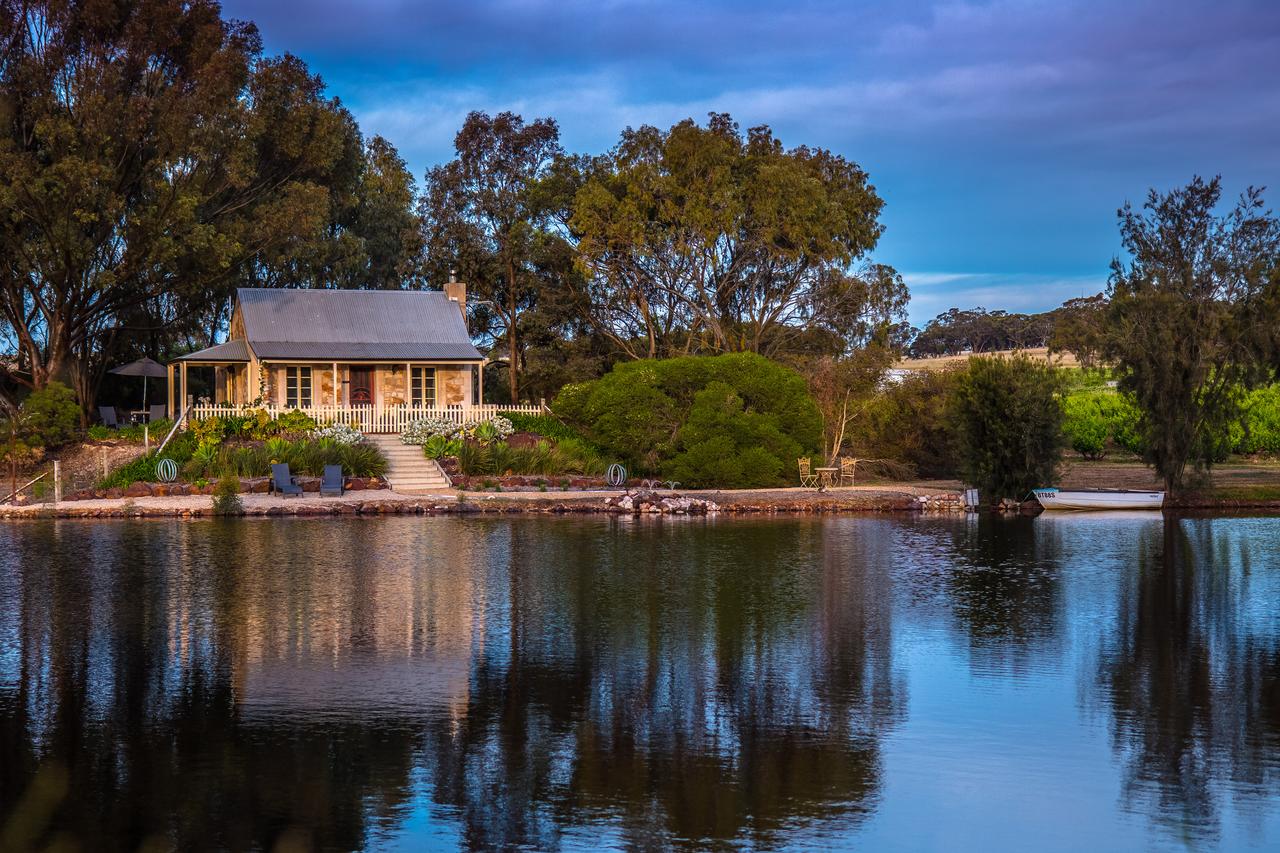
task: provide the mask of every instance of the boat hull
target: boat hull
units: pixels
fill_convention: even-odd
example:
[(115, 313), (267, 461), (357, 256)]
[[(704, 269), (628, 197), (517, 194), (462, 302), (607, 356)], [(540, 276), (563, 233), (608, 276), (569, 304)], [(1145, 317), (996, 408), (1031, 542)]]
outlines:
[(1076, 490), (1036, 489), (1033, 494), (1046, 511), (1090, 511), (1113, 510), (1160, 510), (1163, 504), (1165, 493), (1161, 491), (1148, 492), (1121, 490)]

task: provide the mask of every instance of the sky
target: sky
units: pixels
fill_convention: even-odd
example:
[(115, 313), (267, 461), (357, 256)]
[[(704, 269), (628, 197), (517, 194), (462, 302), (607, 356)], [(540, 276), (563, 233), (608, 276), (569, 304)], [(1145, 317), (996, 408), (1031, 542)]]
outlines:
[(303, 58), (356, 117), (366, 135), (382, 134), (398, 148), (420, 182), (427, 167), (452, 158), (454, 135), (471, 109), (556, 118), (567, 150), (598, 154), (611, 148), (625, 127), (649, 124), (664, 128), (690, 116), (702, 122), (709, 111), (730, 112), (743, 128), (767, 123), (786, 145), (826, 147), (862, 165), (884, 200), (885, 233), (872, 257), (902, 271), (912, 291), (910, 318), (917, 326), (950, 307), (1037, 311), (1104, 289), (1110, 259), (1120, 252), (1115, 213), (1126, 200), (1140, 205), (1150, 188), (1166, 191), (1200, 175), (1221, 175), (1229, 199), (1249, 185), (1275, 186), (1266, 196), (1274, 207), (1280, 190), (1280, 0), (996, 0), (992, 2), (680, 2), (676, 0), (474, 0), (446, 3), (387, 0), (224, 0), (225, 15), (257, 22), (268, 54), (291, 53)]

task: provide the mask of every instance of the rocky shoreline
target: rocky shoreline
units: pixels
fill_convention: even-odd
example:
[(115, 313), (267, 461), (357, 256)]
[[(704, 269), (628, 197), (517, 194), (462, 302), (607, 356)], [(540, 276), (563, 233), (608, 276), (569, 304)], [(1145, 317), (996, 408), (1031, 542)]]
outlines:
[[(882, 489), (836, 489), (824, 492), (796, 489), (744, 491), (682, 492), (631, 490), (624, 492), (444, 492), (408, 495), (366, 486), (336, 498), (321, 498), (312, 492), (294, 499), (252, 491), (241, 495), (244, 517), (384, 516), (389, 515), (578, 514), (607, 514), (623, 516), (807, 515), (906, 513), (933, 515), (948, 515), (966, 513), (961, 494), (950, 492), (914, 493), (889, 487)], [(0, 506), (0, 519), (47, 518), (197, 518), (213, 516), (212, 499), (202, 494), (159, 494), (154, 490), (145, 496), (93, 497), (52, 505)], [(1280, 510), (1280, 505), (1273, 501), (1203, 500), (1167, 507), (1178, 512), (1239, 512)], [(1039, 504), (1008, 502), (994, 510), (1003, 514), (1038, 514)]]

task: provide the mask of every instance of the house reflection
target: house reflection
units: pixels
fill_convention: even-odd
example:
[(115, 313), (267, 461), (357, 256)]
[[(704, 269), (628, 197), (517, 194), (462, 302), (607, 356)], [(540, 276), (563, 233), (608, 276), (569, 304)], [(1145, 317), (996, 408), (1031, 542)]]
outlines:
[(270, 847), (284, 837), (321, 847), (357, 848), (402, 831), (408, 811), (424, 808), (468, 847), (556, 847), (565, 832), (595, 826), (637, 846), (769, 839), (804, 822), (855, 821), (870, 809), (881, 783), (879, 739), (902, 715), (904, 693), (893, 663), (888, 555), (869, 539), (834, 541), (819, 525), (741, 525), (727, 538), (706, 521), (657, 527), (598, 521), (549, 526), (539, 520), (388, 519), (348, 522), (32, 525), (6, 567), (5, 583), (18, 605), (0, 618), (0, 635), (15, 638), (0, 673), (0, 816), (8, 813), (44, 767), (65, 767), (70, 787), (37, 841), (59, 832), (99, 849), (135, 849), (157, 839), (182, 849)]

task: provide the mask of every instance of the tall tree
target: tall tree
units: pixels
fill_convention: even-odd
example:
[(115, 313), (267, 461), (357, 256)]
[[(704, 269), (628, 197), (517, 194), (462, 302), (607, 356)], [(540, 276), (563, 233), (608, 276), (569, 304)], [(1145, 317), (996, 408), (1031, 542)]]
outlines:
[(816, 328), (829, 331), (841, 341), (840, 351), (866, 341), (877, 328), (902, 318), (907, 297), (904, 283), (890, 267), (865, 263), (883, 230), (877, 219), (883, 203), (859, 166), (826, 150), (802, 147), (786, 151), (766, 126), (743, 133), (727, 114), (712, 114), (705, 128), (688, 119), (665, 131), (650, 126), (626, 130), (610, 154), (582, 164), (589, 172), (564, 215), (586, 272), (581, 299), (594, 326), (630, 357), (639, 358), (695, 351), (780, 353)]
[(201, 321), (216, 325), (207, 307), (221, 305), (238, 282), (266, 280), (297, 257), (292, 251), (323, 236), (331, 214), (331, 189), (346, 193), (357, 173), (360, 139), (354, 123), (338, 103), (322, 97), (323, 85), (297, 58), (261, 59), (259, 37), (252, 24), (224, 21), (215, 0), (130, 0), (101, 4), (0, 0), (0, 322), (17, 349), (19, 381), (37, 389), (57, 377), (71, 378), (82, 404), (89, 407), (106, 357), (130, 331), (149, 339), (159, 329), (192, 328)]
[(1248, 188), (1231, 210), (1219, 216), (1220, 178), (1206, 181), (1197, 176), (1186, 186), (1162, 195), (1152, 190), (1140, 212), (1126, 204), (1118, 213), (1122, 244), (1131, 257), (1129, 263), (1113, 259), (1109, 290), (1107, 353), (1121, 371), (1120, 388), (1133, 394), (1141, 413), (1140, 427), (1146, 440), (1146, 456), (1172, 492), (1185, 486), (1189, 465), (1196, 473), (1207, 470), (1224, 449), (1218, 446), (1230, 423), (1240, 418), (1243, 391), (1271, 378), (1280, 321), (1280, 221), (1265, 208), (1260, 189)]
[(473, 329), (496, 343), (505, 340), (508, 365), (508, 392), (513, 403), (519, 399), (518, 373), (521, 359), (520, 322), (522, 315), (537, 303), (540, 289), (545, 284), (536, 271), (536, 259), (544, 254), (549, 215), (536, 186), (561, 151), (557, 122), (549, 118), (525, 122), (521, 116), (506, 111), (493, 117), (481, 112), (471, 112), (455, 139), (456, 159), (427, 171), (421, 206), (430, 271), (437, 276), (446, 268), (456, 268), (480, 298), (473, 308)]

